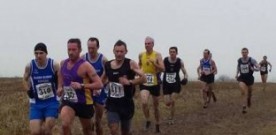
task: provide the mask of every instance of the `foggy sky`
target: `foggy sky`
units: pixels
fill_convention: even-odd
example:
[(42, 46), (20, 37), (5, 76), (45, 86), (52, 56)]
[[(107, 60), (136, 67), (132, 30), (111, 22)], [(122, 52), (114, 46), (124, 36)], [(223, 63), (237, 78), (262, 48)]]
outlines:
[[(119, 38), (127, 43), (129, 51), (127, 57), (137, 60), (139, 52), (144, 51), (144, 40), (146, 36), (152, 36), (155, 40), (155, 50), (160, 51), (164, 57), (168, 55), (168, 48), (171, 46), (178, 46), (179, 50), (179, 57), (183, 59), (190, 77), (195, 79), (196, 75), (196, 68), (202, 55), (202, 51), (206, 48), (210, 49), (217, 64), (218, 70), (218, 76), (224, 74), (234, 78), (236, 70), (237, 60), (241, 55), (240, 52), (242, 47), (248, 47), (251, 56), (259, 62), (263, 55), (267, 55), (270, 62), (274, 65), (276, 58), (276, 45), (276, 15), (276, 1), (270, 0), (178, 0), (171, 1), (167, 0), (141, 0), (137, 1), (125, 0), (108, 1), (108, 0), (95, 1), (53, 0), (44, 1), (40, 0), (22, 0), (18, 1), (12, 0), (6, 1), (0, 0), (0, 36), (0, 45), (1, 49), (0, 58), (1, 63), (0, 70), (0, 76), (22, 76), (26, 64), (34, 57), (33, 52), (34, 45), (39, 42), (44, 42), (48, 47), (48, 56), (58, 61), (67, 58), (66, 45), (67, 40), (74, 37), (81, 38), (83, 45), (83, 53), (87, 51), (86, 46), (86, 42), (89, 37), (94, 36), (100, 38), (100, 51), (104, 53), (108, 59), (113, 59), (112, 47)], [(269, 76), (269, 81), (276, 81), (276, 76), (274, 70)], [(259, 80), (259, 73), (255, 73), (255, 77)]]

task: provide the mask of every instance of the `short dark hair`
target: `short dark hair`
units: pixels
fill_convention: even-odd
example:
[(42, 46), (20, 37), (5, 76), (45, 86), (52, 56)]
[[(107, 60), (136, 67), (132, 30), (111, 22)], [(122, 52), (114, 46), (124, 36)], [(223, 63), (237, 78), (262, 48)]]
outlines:
[(175, 53), (178, 53), (178, 48), (175, 46), (173, 46), (169, 48), (169, 50), (173, 49), (177, 52)]
[(98, 49), (100, 47), (98, 38), (94, 37), (91, 37), (87, 40), (90, 41), (96, 41), (97, 45), (96, 43)]
[(210, 54), (210, 50), (209, 49), (206, 49), (203, 51), (208, 53), (206, 54)]
[(117, 46), (124, 46), (127, 51), (127, 46), (125, 42), (121, 40), (119, 40), (114, 44), (114, 48)]
[(67, 44), (72, 43), (76, 43), (77, 44), (79, 49), (82, 49), (81, 44), (81, 43), (80, 39), (76, 38), (72, 38), (68, 40)]
[(242, 51), (247, 51), (248, 52), (249, 51), (248, 48), (244, 47), (243, 49), (242, 47)]

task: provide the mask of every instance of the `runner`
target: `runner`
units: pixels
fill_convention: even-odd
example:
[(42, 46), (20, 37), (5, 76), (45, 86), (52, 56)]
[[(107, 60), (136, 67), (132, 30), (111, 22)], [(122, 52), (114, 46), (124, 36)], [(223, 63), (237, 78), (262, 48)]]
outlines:
[(270, 67), (269, 72), (271, 72), (272, 68), (272, 67), (271, 63), (267, 61), (267, 56), (263, 56), (263, 60), (259, 63), (260, 67), (260, 72), (263, 85), (263, 91), (265, 91), (266, 87), (267, 80), (268, 74), (268, 64)]
[(159, 102), (160, 90), (160, 86), (158, 82), (158, 73), (163, 71), (164, 69), (164, 65), (162, 59), (162, 57), (160, 53), (153, 50), (154, 44), (154, 39), (150, 37), (146, 37), (145, 42), (145, 47), (146, 51), (139, 54), (139, 65), (145, 74), (146, 76), (147, 82), (141, 85), (140, 86), (140, 93), (142, 102), (143, 112), (146, 119), (145, 130), (149, 129), (150, 125), (151, 125), (150, 118), (148, 103), (149, 103), (149, 98), (151, 94), (153, 101), (153, 105), (156, 124), (155, 128), (155, 132), (158, 133), (160, 132), (160, 123)]
[[(120, 40), (115, 43), (113, 51), (116, 59), (109, 61), (105, 64), (106, 74), (108, 81), (107, 90), (108, 88), (108, 97), (106, 103), (107, 113), (107, 117), (110, 130), (112, 135), (119, 135), (119, 125), (121, 125), (121, 135), (130, 135), (131, 123), (132, 118), (134, 114), (134, 102), (133, 100), (135, 85), (144, 83), (146, 80), (144, 73), (140, 70), (138, 64), (134, 61), (125, 57), (127, 50), (127, 44)], [(136, 73), (139, 77), (135, 79)]]
[(93, 133), (91, 119), (93, 117), (94, 111), (93, 106), (92, 91), (100, 89), (104, 86), (101, 81), (94, 68), (89, 63), (84, 60), (80, 58), (81, 48), (81, 43), (79, 39), (70, 39), (67, 43), (68, 54), (69, 58), (61, 62), (61, 73), (60, 75), (58, 93), (60, 96), (63, 91), (62, 104), (61, 109), (60, 116), (62, 123), (62, 130), (64, 135), (71, 135), (71, 127), (74, 121), (75, 116), (78, 116), (81, 123), (84, 135), (92, 135)]
[(169, 51), (169, 55), (171, 56), (165, 58), (164, 61), (165, 71), (163, 77), (163, 92), (165, 99), (166, 104), (170, 109), (169, 108), (170, 112), (169, 124), (173, 124), (174, 122), (175, 103), (176, 98), (180, 92), (181, 90), (181, 82), (179, 72), (181, 70), (183, 74), (185, 79), (189, 78), (188, 77), (188, 75), (184, 66), (184, 65), (183, 61), (179, 58), (177, 56), (178, 52), (178, 48), (176, 47), (170, 47)]
[[(88, 45), (88, 53), (84, 53), (86, 54), (82, 56), (83, 59), (87, 61), (93, 66), (97, 73), (100, 78), (101, 76), (101, 78), (103, 82), (104, 66), (105, 62), (107, 62), (107, 61), (106, 57), (102, 54), (98, 52), (99, 47), (100, 47), (98, 38), (92, 37), (88, 39), (87, 47)], [(93, 97), (95, 112), (95, 122), (96, 131), (97, 135), (102, 135), (104, 134), (103, 131), (102, 123), (101, 122), (102, 118), (105, 108), (104, 109), (105, 103), (105, 99), (106, 101), (107, 96), (104, 89), (99, 89), (101, 90), (94, 90), (93, 93)], [(94, 131), (94, 127), (93, 125), (93, 129)]]
[(36, 135), (40, 134), (51, 135), (52, 133), (52, 129), (55, 124), (55, 120), (58, 116), (58, 107), (59, 105), (56, 94), (57, 86), (57, 73), (59, 69), (59, 64), (52, 59), (47, 57), (47, 53), (48, 54), (46, 45), (43, 43), (39, 43), (35, 46), (34, 51), (35, 59), (31, 60), (32, 61), (26, 65), (23, 80), (24, 89), (26, 90), (30, 100), (30, 111), (29, 115), (30, 119), (30, 125), (31, 135)]
[(242, 112), (243, 114), (247, 113), (246, 109), (251, 106), (251, 100), (254, 81), (254, 77), (253, 75), (254, 71), (259, 71), (259, 66), (257, 62), (254, 58), (248, 56), (249, 51), (248, 50), (247, 48), (243, 48), (241, 51), (242, 55), (242, 57), (238, 59), (238, 61), (236, 77), (239, 82), (239, 85), (241, 89), (242, 101)]
[[(212, 86), (214, 82), (214, 77), (216, 72), (217, 74), (217, 68), (215, 62), (210, 56), (210, 51), (207, 49), (205, 49), (203, 53), (203, 57), (200, 61), (200, 64), (198, 68), (197, 67), (198, 77), (199, 79), (202, 83), (202, 89), (204, 105), (203, 106), (204, 109), (207, 108), (209, 103), (210, 103), (211, 97), (215, 97), (213, 92), (212, 90)], [(215, 100), (216, 102), (216, 99)]]

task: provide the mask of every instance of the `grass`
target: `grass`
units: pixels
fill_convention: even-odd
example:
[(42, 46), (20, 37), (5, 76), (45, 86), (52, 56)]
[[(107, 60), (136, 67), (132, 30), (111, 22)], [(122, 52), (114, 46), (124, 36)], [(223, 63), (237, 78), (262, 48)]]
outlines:
[[(240, 97), (240, 92), (237, 83), (215, 83), (215, 92), (218, 99), (218, 103), (212, 103), (207, 109), (203, 109), (200, 88), (200, 84), (197, 82), (191, 82), (183, 88), (182, 92), (177, 100), (176, 109), (176, 120), (174, 125), (168, 125), (166, 121), (169, 112), (164, 104), (162, 97), (160, 102), (161, 122), (161, 132), (165, 135), (243, 135), (276, 135), (276, 110), (275, 106), (276, 84), (269, 84), (267, 89), (264, 93), (261, 88), (261, 84), (256, 84), (254, 89), (253, 96), (252, 105), (247, 114), (241, 114)], [(0, 135), (25, 135), (29, 134), (28, 107), (29, 109), (28, 99), (21, 85), (21, 78), (0, 78)], [(155, 133), (153, 127), (148, 131), (143, 131), (144, 118), (142, 112), (138, 94), (135, 95), (136, 111), (132, 123), (133, 135), (150, 135)], [(81, 128), (77, 118), (74, 124), (73, 135), (81, 135)], [(106, 118), (104, 117), (103, 122), (104, 124), (105, 134), (109, 134), (106, 122)], [(60, 123), (58, 120), (57, 125), (54, 129), (54, 134), (58, 134)], [(151, 117), (153, 122), (152, 112), (151, 108)]]

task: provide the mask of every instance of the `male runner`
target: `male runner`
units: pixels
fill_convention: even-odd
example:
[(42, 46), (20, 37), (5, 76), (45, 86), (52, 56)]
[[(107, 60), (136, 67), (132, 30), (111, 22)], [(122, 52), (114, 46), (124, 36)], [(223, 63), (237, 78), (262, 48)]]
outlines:
[[(265, 91), (266, 87), (267, 80), (268, 74), (268, 70), (269, 72), (271, 72), (272, 68), (272, 67), (271, 63), (267, 61), (267, 56), (263, 56), (263, 60), (259, 63), (260, 67), (260, 72), (263, 85), (263, 91)], [(268, 67), (269, 65), (270, 67), (269, 71), (268, 68)]]
[(30, 121), (30, 125), (31, 135), (41, 135), (39, 134), (52, 135), (52, 129), (55, 124), (55, 120), (58, 116), (58, 107), (59, 105), (56, 93), (57, 87), (57, 73), (59, 69), (59, 64), (52, 59), (47, 57), (47, 53), (48, 54), (46, 45), (43, 43), (39, 43), (35, 46), (34, 51), (35, 59), (31, 60), (32, 61), (26, 65), (23, 80), (24, 89), (26, 90), (28, 95), (30, 99), (30, 115), (29, 113)]

